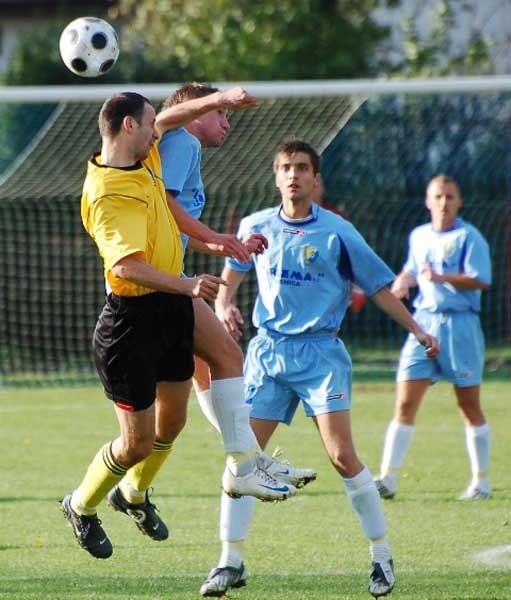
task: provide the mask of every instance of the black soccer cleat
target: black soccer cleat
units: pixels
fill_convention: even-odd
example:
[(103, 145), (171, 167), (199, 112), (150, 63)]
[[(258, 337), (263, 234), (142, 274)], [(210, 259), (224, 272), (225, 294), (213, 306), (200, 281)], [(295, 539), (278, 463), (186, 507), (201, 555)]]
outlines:
[(116, 486), (108, 493), (108, 504), (115, 510), (124, 513), (134, 520), (136, 525), (141, 532), (156, 541), (162, 541), (168, 538), (169, 533), (167, 527), (161, 518), (156, 513), (157, 509), (155, 505), (149, 501), (149, 495), (147, 491), (144, 503), (130, 503), (124, 497), (118, 485)]
[(68, 494), (60, 501), (62, 510), (65, 517), (68, 521), (80, 546), (96, 558), (103, 559), (109, 558), (113, 552), (112, 544), (101, 526), (101, 522), (96, 515), (90, 516), (77, 514), (71, 507), (71, 498), (72, 494)]

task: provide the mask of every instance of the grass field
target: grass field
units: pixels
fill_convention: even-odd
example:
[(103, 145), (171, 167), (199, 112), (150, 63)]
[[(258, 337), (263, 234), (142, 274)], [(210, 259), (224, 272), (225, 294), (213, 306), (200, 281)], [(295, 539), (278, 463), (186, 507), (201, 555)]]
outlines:
[[(184, 600), (197, 599), (200, 583), (218, 558), (217, 532), (219, 488), (223, 459), (219, 440), (192, 401), (189, 424), (156, 482), (154, 499), (171, 530), (170, 540), (159, 544), (143, 537), (127, 518), (103, 505), (99, 513), (114, 546), (114, 556), (106, 561), (95, 560), (78, 547), (56, 501), (78, 484), (88, 463), (100, 445), (117, 434), (114, 412), (98, 387), (59, 389), (0, 389), (1, 455), (0, 502), (0, 598), (19, 599)], [(495, 498), (481, 503), (465, 503), (455, 500), (469, 480), (462, 428), (450, 386), (441, 383), (431, 389), (419, 418), (416, 435), (400, 479), (399, 495), (384, 506), (396, 565), (397, 583), (392, 598), (423, 600), (511, 599), (511, 481), (509, 471), (511, 436), (511, 382), (488, 381), (484, 387), (484, 402), (492, 430), (492, 479)], [(246, 545), (247, 587), (228, 594), (232, 600), (345, 600), (370, 598), (366, 590), (369, 566), (368, 546), (350, 509), (338, 477), (327, 462), (313, 425), (300, 414), (291, 428), (280, 427), (274, 441), (285, 448), (295, 464), (318, 468), (319, 478), (297, 497), (281, 504), (259, 504)], [(391, 412), (393, 397), (392, 382), (356, 384), (354, 391), (353, 428), (359, 454), (373, 472), (377, 471), (383, 434)]]

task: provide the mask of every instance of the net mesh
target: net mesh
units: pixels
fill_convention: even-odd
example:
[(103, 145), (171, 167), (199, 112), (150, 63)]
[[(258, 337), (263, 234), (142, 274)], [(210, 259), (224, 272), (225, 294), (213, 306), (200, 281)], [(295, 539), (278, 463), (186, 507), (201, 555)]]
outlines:
[[(492, 255), (494, 285), (483, 296), (482, 321), (488, 347), (487, 370), (506, 375), (510, 373), (511, 304), (511, 183), (509, 179), (511, 155), (511, 92), (475, 94), (387, 95), (363, 100), (355, 96), (264, 98), (259, 109), (231, 114), (231, 133), (220, 150), (204, 150), (203, 171), (208, 199), (203, 219), (216, 230), (233, 232), (242, 216), (278, 202), (271, 167), (275, 147), (284, 137), (301, 137), (311, 142), (321, 153), (327, 201), (343, 209), (368, 241), (396, 272), (400, 270), (405, 258), (408, 234), (413, 227), (429, 219), (422, 202), (427, 181), (440, 170), (459, 180), (464, 200), (462, 215), (479, 228), (489, 241)], [(88, 157), (100, 144), (96, 121), (100, 102), (74, 102), (60, 105), (15, 104), (10, 116), (0, 111), (0, 119), (13, 118), (32, 125), (10, 141), (9, 159), (0, 163), (0, 267), (3, 273), (0, 300), (0, 375), (4, 385), (96, 382), (91, 349), (91, 336), (104, 296), (102, 268), (95, 246), (83, 229), (80, 219), (80, 192)], [(365, 374), (390, 375), (405, 334), (388, 318), (369, 303), (359, 314), (347, 314), (340, 333), (354, 356), (357, 369)], [(237, 298), (245, 318), (243, 346), (251, 335), (250, 311), (256, 290), (253, 275), (248, 276)], [(187, 273), (220, 272), (224, 260), (189, 252), (185, 266)]]

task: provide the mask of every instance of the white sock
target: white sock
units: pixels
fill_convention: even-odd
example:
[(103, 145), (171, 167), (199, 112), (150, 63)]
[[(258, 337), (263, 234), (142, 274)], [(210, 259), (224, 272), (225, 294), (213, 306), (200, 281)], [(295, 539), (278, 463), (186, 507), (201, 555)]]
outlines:
[(348, 498), (360, 521), (364, 534), (371, 540), (376, 540), (380, 538), (384, 538), (386, 533), (386, 523), (381, 504), (381, 500), (369, 470), (365, 466), (361, 472), (354, 477), (350, 478), (342, 478)]
[(211, 390), (207, 390), (195, 391), (196, 396), (200, 407), (204, 415), (212, 426), (220, 433), (220, 429), (216, 415), (214, 412), (211, 395)]
[(399, 423), (393, 419), (389, 424), (386, 432), (380, 472), (381, 477), (390, 476), (395, 479), (399, 468), (401, 467), (411, 442), (415, 427), (411, 425)]
[(217, 566), (221, 568), (230, 566), (231, 567), (239, 568), (242, 562), (243, 558), (242, 549), (243, 551), (243, 540), (232, 542), (222, 542), (222, 550), (220, 558)]
[(465, 433), (466, 445), (471, 467), (472, 475), (472, 485), (476, 486), (477, 484), (481, 483), (486, 486), (489, 486), (488, 475), (490, 456), (490, 429), (488, 423), (476, 427), (468, 426), (465, 427)]
[(255, 498), (251, 496), (243, 496), (237, 499), (230, 498), (224, 491), (221, 495), (220, 516), (220, 527), (219, 536), (222, 541), (233, 541), (245, 539), (253, 515), (255, 503)]
[(253, 514), (255, 503), (255, 497), (245, 496), (238, 499), (231, 498), (222, 491), (221, 502), (220, 527), (220, 538), (222, 541), (222, 551), (218, 565), (219, 567), (230, 566), (239, 567), (243, 559), (242, 553), (243, 545)]
[(381, 538), (376, 540), (371, 540), (370, 545), (371, 560), (376, 563), (387, 562), (392, 558), (391, 550), (389, 545), (385, 538)]
[(226, 454), (237, 453), (249, 456), (254, 455), (255, 450), (258, 446), (256, 439), (249, 422), (249, 407), (244, 400), (244, 384), (243, 377), (215, 380), (211, 381), (211, 405), (219, 426)]

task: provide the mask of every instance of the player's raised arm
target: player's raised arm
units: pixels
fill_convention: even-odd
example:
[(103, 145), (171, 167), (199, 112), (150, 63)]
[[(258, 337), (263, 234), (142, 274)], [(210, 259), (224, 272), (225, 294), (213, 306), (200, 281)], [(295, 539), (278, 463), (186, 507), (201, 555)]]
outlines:
[(259, 103), (257, 99), (241, 87), (237, 86), (224, 91), (219, 91), (202, 97), (196, 98), (179, 103), (163, 109), (156, 117), (156, 127), (162, 133), (168, 130), (178, 128), (203, 115), (213, 110), (229, 109), (234, 110), (257, 107)]
[(175, 199), (167, 189), (166, 194), (167, 202), (180, 230), (191, 238), (209, 246), (209, 253), (232, 257), (243, 262), (249, 262), (251, 259), (250, 254), (246, 249), (241, 241), (234, 234), (221, 234), (216, 232), (200, 221), (189, 214)]

